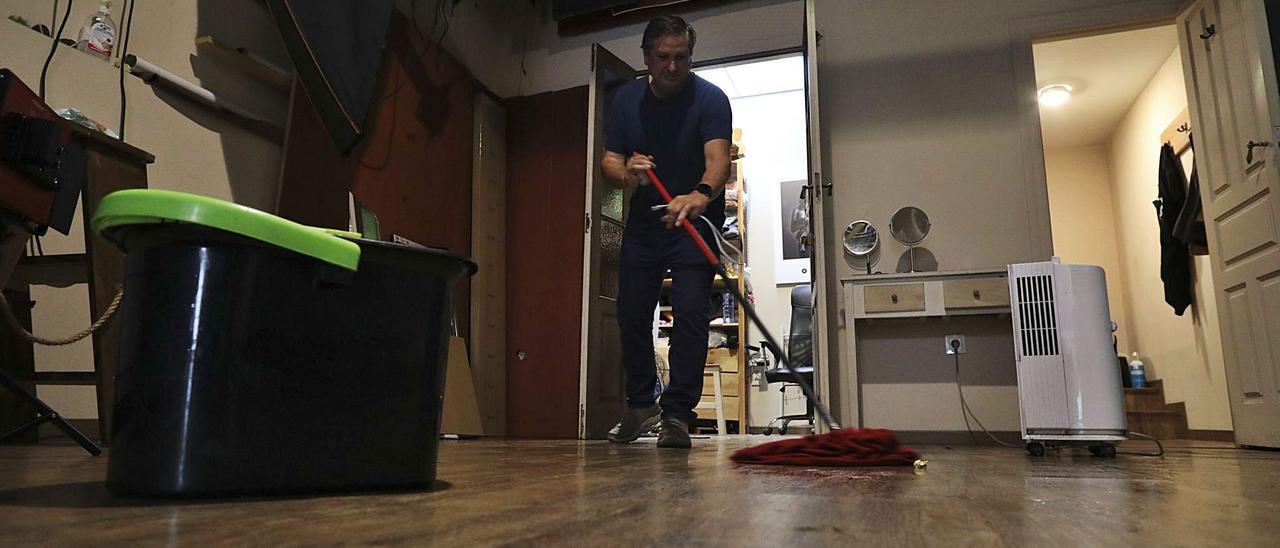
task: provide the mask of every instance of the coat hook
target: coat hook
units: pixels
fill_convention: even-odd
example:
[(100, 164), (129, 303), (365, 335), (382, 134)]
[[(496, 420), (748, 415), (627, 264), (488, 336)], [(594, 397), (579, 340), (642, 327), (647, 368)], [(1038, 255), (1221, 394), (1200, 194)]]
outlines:
[(1180, 126), (1177, 129), (1178, 132), (1183, 133), (1189, 132), (1190, 130), (1189, 124), (1185, 123)]

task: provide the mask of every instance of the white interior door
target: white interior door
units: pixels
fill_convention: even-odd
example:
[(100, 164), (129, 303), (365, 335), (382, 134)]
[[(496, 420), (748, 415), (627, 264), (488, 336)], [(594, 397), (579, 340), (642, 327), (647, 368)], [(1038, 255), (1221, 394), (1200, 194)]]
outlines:
[[(806, 84), (806, 107), (808, 118), (809, 181), (806, 187), (810, 212), (812, 247), (810, 252), (814, 305), (813, 333), (814, 389), (838, 420), (843, 423), (849, 420), (851, 399), (841, 397), (846, 391), (840, 388), (840, 363), (834, 361), (840, 354), (833, 340), (834, 330), (826, 319), (836, 317), (837, 309), (838, 284), (832, 283), (827, 276), (834, 271), (828, 263), (832, 235), (826, 201), (834, 190), (824, 160), (820, 110), (818, 73), (820, 36), (816, 24), (816, 0), (805, 0), (804, 51)], [(818, 432), (827, 432), (827, 426), (817, 419)]]
[(1280, 108), (1274, 59), (1262, 0), (1202, 0), (1177, 18), (1193, 128), (1217, 302), (1220, 313), (1227, 381), (1237, 444), (1280, 448), (1280, 172), (1276, 150), (1280, 139)]
[(592, 77), (589, 90), (587, 180), (584, 232), (583, 313), (580, 388), (579, 437), (583, 439), (603, 439), (625, 407), (624, 378), (617, 315), (618, 278), (623, 229), (628, 209), (628, 192), (607, 180), (599, 168), (604, 149), (605, 126), (612, 101), (619, 87), (635, 78), (638, 71), (598, 44), (592, 44)]

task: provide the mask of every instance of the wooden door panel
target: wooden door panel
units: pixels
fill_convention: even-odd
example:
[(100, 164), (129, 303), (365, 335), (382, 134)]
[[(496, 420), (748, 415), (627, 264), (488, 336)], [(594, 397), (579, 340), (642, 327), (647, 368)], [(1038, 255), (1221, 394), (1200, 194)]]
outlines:
[(1215, 217), (1222, 259), (1228, 274), (1238, 266), (1257, 258), (1262, 253), (1276, 250), (1278, 233), (1274, 218), (1274, 199), (1265, 190), (1256, 199)]
[(603, 174), (599, 164), (604, 152), (605, 129), (613, 98), (621, 86), (635, 79), (638, 72), (599, 44), (593, 44), (591, 66), (593, 77), (589, 87), (586, 166), (590, 166), (585, 182), (587, 203), (584, 209), (586, 230), (584, 235), (583, 280), (581, 303), (584, 315), (581, 328), (586, 340), (580, 364), (579, 421), (579, 437), (587, 439), (603, 439), (624, 408), (624, 379), (617, 321), (617, 277), (621, 244), (621, 227), (626, 218), (625, 194), (619, 194)]
[[(1280, 248), (1280, 184), (1275, 143), (1280, 139), (1280, 100), (1277, 93), (1274, 59), (1262, 0), (1204, 0), (1179, 17), (1189, 100), (1197, 133), (1195, 143), (1201, 176), (1215, 286), (1221, 318), (1228, 389), (1238, 443), (1280, 448), (1280, 379)], [(1271, 143), (1254, 151), (1251, 159), (1246, 144), (1251, 141)]]
[[(1200, 37), (1211, 24), (1208, 6), (1202, 4), (1194, 8), (1180, 26), (1180, 36), (1186, 37), (1183, 47), (1185, 77), (1189, 82), (1188, 102), (1192, 111), (1205, 120), (1221, 118), (1222, 101), (1212, 90), (1211, 71), (1207, 68), (1209, 64), (1208, 45)], [(1205, 207), (1229, 189), (1231, 180), (1226, 171), (1226, 162), (1220, 160), (1221, 154), (1203, 154), (1206, 150), (1219, 146), (1223, 141), (1223, 130), (1217, 123), (1203, 123), (1194, 119), (1196, 149), (1202, 152), (1195, 157), (1196, 167), (1200, 175), (1202, 187), (1210, 192), (1203, 192)]]
[(577, 437), (581, 334), (581, 263), (583, 255), (581, 219), (564, 211), (579, 211), (585, 205), (585, 140), (587, 86), (514, 99), (508, 103), (507, 142), (507, 318), (507, 435), (522, 437), (571, 438)]
[[(1270, 277), (1259, 281), (1260, 293), (1260, 309), (1262, 324), (1269, 335), (1274, 335), (1276, 330), (1280, 329), (1280, 274), (1274, 273)], [(1266, 353), (1272, 368), (1265, 378), (1269, 385), (1265, 387), (1273, 400), (1280, 400), (1280, 375), (1277, 375), (1277, 360), (1280, 360), (1280, 337), (1272, 336), (1263, 336), (1256, 340), (1262, 347), (1261, 351)], [(1260, 371), (1256, 373), (1262, 382), (1264, 373)], [(1260, 384), (1259, 391), (1265, 388)]]
[(1229, 319), (1234, 335), (1231, 340), (1238, 373), (1237, 378), (1238, 390), (1246, 399), (1262, 397), (1262, 393), (1257, 373), (1258, 369), (1257, 353), (1254, 348), (1255, 335), (1251, 327), (1249, 302), (1251, 288), (1247, 284), (1228, 289), (1226, 298), (1228, 315), (1224, 316)]

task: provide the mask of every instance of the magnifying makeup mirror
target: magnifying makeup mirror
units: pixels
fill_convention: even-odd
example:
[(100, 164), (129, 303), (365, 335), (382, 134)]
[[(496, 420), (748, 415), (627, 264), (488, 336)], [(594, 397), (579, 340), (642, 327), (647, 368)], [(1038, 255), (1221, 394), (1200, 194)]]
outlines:
[(931, 227), (930, 219), (922, 210), (913, 206), (908, 206), (900, 209), (892, 216), (889, 226), (890, 232), (894, 239), (908, 247), (910, 255), (910, 271), (915, 273), (915, 247), (927, 238)]
[(871, 269), (879, 258), (879, 234), (877, 229), (866, 220), (858, 220), (849, 224), (846, 228), (843, 235), (843, 243), (846, 254), (850, 255), (855, 268), (865, 269), (867, 273), (871, 274)]

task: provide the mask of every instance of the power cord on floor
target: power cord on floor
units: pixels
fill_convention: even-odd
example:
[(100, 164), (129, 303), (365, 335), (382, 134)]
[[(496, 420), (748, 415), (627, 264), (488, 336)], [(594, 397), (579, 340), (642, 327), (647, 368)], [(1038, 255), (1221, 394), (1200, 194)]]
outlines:
[(968, 422), (968, 418), (972, 417), (986, 435), (994, 442), (999, 445), (1006, 447), (1021, 449), (1020, 446), (1008, 443), (1001, 440), (994, 436), (983, 424), (971, 410), (968, 405), (963, 392), (960, 374), (959, 355), (959, 346), (960, 344), (958, 340), (952, 340), (951, 345), (953, 352), (957, 388), (960, 398), (962, 409), (962, 413), (965, 417), (966, 428), (976, 444), (977, 440)]
[[(1006, 447), (1019, 448), (1019, 446), (1001, 441), (989, 432), (967, 405), (962, 388), (959, 361), (959, 340), (951, 340), (951, 346), (953, 353), (955, 367), (956, 383), (962, 406), (962, 413), (965, 417), (966, 428), (976, 445), (977, 439), (969, 424), (968, 418), (971, 416), (989, 438), (996, 443)], [(1164, 453), (1163, 445), (1157, 438), (1138, 432), (1128, 432), (1130, 438), (1136, 437), (1154, 442), (1158, 449), (1158, 453), (1132, 452), (1117, 452), (1117, 454), (1152, 457), (1162, 457)]]
[(1164, 449), (1162, 443), (1157, 438), (1142, 433), (1134, 432), (1128, 432), (1129, 438), (1136, 437), (1154, 442), (1157, 445), (1158, 453), (1129, 452), (1117, 453), (1120, 454), (1153, 457), (1162, 457), (1164, 454)]

